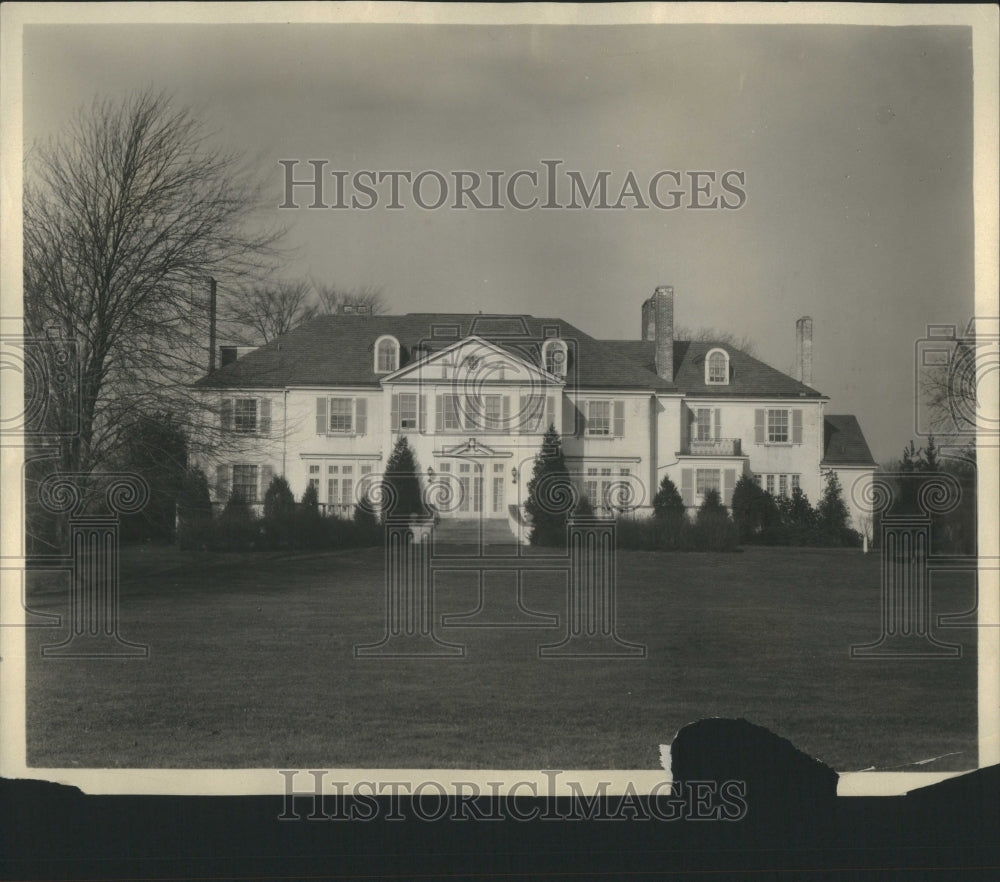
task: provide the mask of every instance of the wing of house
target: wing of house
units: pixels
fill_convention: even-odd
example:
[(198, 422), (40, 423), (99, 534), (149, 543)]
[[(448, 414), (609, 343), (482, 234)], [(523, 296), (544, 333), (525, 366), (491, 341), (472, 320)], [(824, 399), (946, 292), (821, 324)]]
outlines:
[(789, 493), (797, 485), (814, 501), (821, 491), (823, 469), (835, 468), (851, 479), (875, 468), (855, 418), (824, 416), (827, 398), (811, 387), (811, 319), (798, 320), (799, 378), (793, 378), (729, 345), (673, 339), (673, 288), (661, 287), (642, 306), (642, 340), (602, 341), (558, 318), (511, 315), (416, 313), (398, 316), (323, 315), (247, 354), (224, 351), (221, 367), (197, 382), (227, 441), (201, 463), (215, 482), (216, 500), (222, 502), (235, 487), (251, 500), (259, 500), (272, 474), (284, 473), (297, 496), (312, 482), (327, 510), (348, 515), (358, 497), (359, 483), (380, 472), (399, 434), (406, 434), (428, 479), (455, 482), (460, 500), (449, 517), (506, 517), (512, 506), (521, 506), (543, 431), (551, 424), (561, 433), (568, 466), (595, 507), (647, 509), (664, 474), (671, 476), (689, 506), (697, 506), (707, 489), (718, 489), (727, 505), (738, 476), (751, 474), (773, 493)]

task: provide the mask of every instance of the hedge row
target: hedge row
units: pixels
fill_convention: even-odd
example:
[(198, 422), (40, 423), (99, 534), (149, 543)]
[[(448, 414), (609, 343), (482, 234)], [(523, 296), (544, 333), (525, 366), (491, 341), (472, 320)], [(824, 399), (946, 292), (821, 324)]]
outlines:
[(621, 549), (676, 551), (736, 551), (739, 544), (738, 529), (714, 490), (707, 493), (694, 521), (689, 519), (673, 484), (662, 485), (654, 503), (654, 516), (650, 518), (620, 519), (617, 525), (617, 545)]
[(356, 506), (353, 519), (322, 515), (318, 508), (315, 489), (310, 485), (300, 502), (295, 502), (285, 478), (275, 477), (265, 494), (263, 517), (257, 517), (245, 500), (237, 491), (233, 491), (223, 511), (213, 517), (204, 475), (196, 474), (189, 479), (191, 491), (180, 508), (180, 523), (177, 538), (181, 548), (214, 551), (316, 550), (372, 546), (382, 543), (382, 530), (375, 516), (366, 507)]

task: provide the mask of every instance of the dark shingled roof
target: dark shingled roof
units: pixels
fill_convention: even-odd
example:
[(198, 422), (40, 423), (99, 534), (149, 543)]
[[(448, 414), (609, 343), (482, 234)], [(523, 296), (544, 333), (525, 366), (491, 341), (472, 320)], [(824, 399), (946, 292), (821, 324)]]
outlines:
[(207, 388), (283, 388), (287, 386), (379, 385), (380, 377), (373, 372), (374, 342), (385, 333), (398, 339), (402, 349), (401, 367), (423, 356), (416, 346), (422, 343), (430, 353), (444, 348), (467, 336), (475, 335), (500, 346), (524, 359), (526, 348), (536, 353), (531, 359), (536, 365), (541, 342), (553, 335), (569, 342), (570, 352), (568, 385), (584, 388), (630, 388), (666, 392), (675, 391), (677, 387), (659, 378), (654, 371), (597, 341), (561, 319), (519, 315), (507, 316), (474, 314), (414, 313), (400, 316), (328, 315), (317, 317), (196, 382), (196, 386)]
[[(692, 396), (731, 397), (786, 397), (821, 398), (826, 397), (814, 389), (727, 344), (710, 342), (674, 340), (674, 383), (679, 391)], [(651, 341), (601, 341), (607, 348), (655, 373), (655, 343)], [(728, 353), (730, 361), (730, 382), (726, 385), (709, 385), (705, 383), (705, 357), (713, 348), (721, 348)]]
[(824, 415), (824, 453), (822, 465), (876, 465), (857, 419), (854, 415)]

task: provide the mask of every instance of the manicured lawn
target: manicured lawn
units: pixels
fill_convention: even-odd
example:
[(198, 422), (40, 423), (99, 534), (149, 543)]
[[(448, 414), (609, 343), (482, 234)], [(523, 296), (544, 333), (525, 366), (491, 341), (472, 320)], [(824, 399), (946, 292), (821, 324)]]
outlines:
[[(879, 626), (879, 557), (855, 551), (753, 548), (737, 554), (619, 552), (618, 628), (621, 638), (648, 646), (645, 660), (539, 659), (536, 646), (561, 640), (559, 629), (447, 629), (442, 638), (467, 645), (466, 658), (355, 660), (353, 646), (378, 641), (385, 632), (382, 550), (376, 549), (307, 556), (192, 556), (170, 549), (125, 549), (120, 634), (150, 647), (149, 659), (41, 659), (40, 645), (62, 640), (60, 629), (28, 629), (28, 765), (99, 767), (464, 768), (659, 769), (659, 747), (690, 721), (709, 716), (741, 716), (770, 728), (840, 771), (870, 768), (920, 770), (972, 768), (976, 762), (976, 656), (973, 630), (949, 630), (940, 636), (965, 645), (961, 660), (851, 660), (848, 645), (876, 639)], [(478, 602), (473, 577), (452, 573), (438, 577), (437, 614), (470, 612)], [(565, 614), (566, 588), (563, 576), (525, 577), (524, 601), (534, 611)], [(39, 611), (65, 613), (66, 597), (51, 580), (33, 577), (29, 603)], [(935, 612), (961, 612), (973, 603), (970, 584), (935, 584)], [(927, 765), (908, 765), (945, 754), (954, 754)]]

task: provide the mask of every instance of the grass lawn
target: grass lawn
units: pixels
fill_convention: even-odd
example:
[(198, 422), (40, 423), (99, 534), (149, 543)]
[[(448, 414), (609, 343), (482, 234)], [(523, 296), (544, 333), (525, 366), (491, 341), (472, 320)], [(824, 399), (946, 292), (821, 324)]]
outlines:
[[(465, 659), (354, 659), (353, 646), (380, 640), (385, 630), (382, 550), (374, 549), (306, 556), (186, 554), (173, 549), (133, 548), (122, 553), (121, 635), (150, 646), (149, 659), (43, 660), (39, 647), (64, 639), (59, 628), (27, 629), (27, 752), (29, 765), (64, 767), (498, 768), (659, 768), (659, 743), (669, 743), (682, 725), (708, 716), (741, 716), (770, 728), (839, 771), (965, 769), (976, 765), (976, 655), (973, 629), (941, 632), (945, 639), (965, 645), (960, 660), (851, 660), (848, 646), (877, 639), (880, 613), (879, 558), (855, 551), (751, 548), (736, 554), (618, 553), (618, 632), (623, 639), (648, 646), (645, 660), (538, 659), (537, 645), (561, 640), (560, 629), (447, 629), (441, 637), (468, 646)], [(474, 577), (450, 572), (437, 579), (437, 614), (470, 612), (478, 603)], [(566, 588), (563, 575), (525, 576), (525, 603), (538, 612), (565, 614)], [(28, 601), (38, 611), (66, 613), (66, 585), (32, 574)], [(934, 612), (960, 612), (973, 604), (971, 584), (935, 584)], [(924, 765), (909, 765), (945, 754), (951, 755)]]

